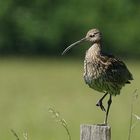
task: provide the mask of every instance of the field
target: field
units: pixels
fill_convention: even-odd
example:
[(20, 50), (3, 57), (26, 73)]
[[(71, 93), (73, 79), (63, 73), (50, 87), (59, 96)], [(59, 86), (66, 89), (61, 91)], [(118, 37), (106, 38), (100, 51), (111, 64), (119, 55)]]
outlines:
[[(102, 93), (99, 93), (91, 89), (84, 83), (82, 75), (83, 75), (83, 64), (82, 60), (69, 59), (61, 60), (53, 58), (30, 58), (26, 59), (22, 58), (0, 58), (0, 140), (14, 140), (16, 139), (9, 130), (14, 129), (22, 140), (23, 138), (23, 133), (27, 131), (30, 140), (67, 140), (67, 135), (63, 127), (53, 120), (50, 113), (48, 112), (48, 108), (51, 107), (60, 112), (61, 116), (68, 122), (69, 129), (71, 133), (72, 140), (79, 140), (79, 128), (80, 124), (86, 123), (90, 124), (103, 123), (105, 114), (98, 108), (95, 105), (97, 101), (102, 95)], [(125, 86), (122, 91), (120, 96), (113, 97), (113, 101), (110, 112), (109, 117), (109, 124), (112, 128), (112, 140), (127, 140), (128, 136), (128, 132), (130, 120), (130, 110), (132, 94), (134, 90), (140, 86), (140, 63), (133, 61), (125, 61), (133, 74), (134, 80), (131, 85)], [(140, 123), (132, 130), (132, 140), (140, 140), (140, 135), (139, 131), (140, 129)], [(138, 98), (134, 103), (134, 114), (140, 115), (140, 99)], [(132, 121), (137, 121), (134, 117)]]

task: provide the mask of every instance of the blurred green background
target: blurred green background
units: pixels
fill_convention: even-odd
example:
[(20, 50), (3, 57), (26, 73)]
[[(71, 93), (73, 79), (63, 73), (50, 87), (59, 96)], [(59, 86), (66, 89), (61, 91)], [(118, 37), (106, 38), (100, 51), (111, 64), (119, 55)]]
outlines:
[[(86, 1), (82, 0), (72, 0), (67, 1), (61, 0), (57, 1), (53, 0), (32, 0), (28, 1), (20, 0), (6, 0), (0, 2), (0, 30), (0, 54), (22, 54), (31, 55), (36, 54), (55, 55), (59, 55), (61, 50), (73, 41), (82, 38), (89, 29), (94, 28), (98, 28), (102, 31), (104, 43), (107, 49), (123, 55), (128, 55), (132, 57), (140, 55), (140, 27), (139, 29), (140, 21), (140, 4), (139, 0), (106, 0), (105, 2), (97, 0), (90, 0)], [(78, 51), (74, 50), (76, 55), (81, 53), (77, 50)]]
[[(122, 94), (113, 98), (113, 103), (110, 111), (109, 122), (112, 128), (112, 140), (123, 140), (127, 139), (130, 119), (130, 113), (131, 99), (133, 91), (140, 86), (139, 82), (140, 80), (140, 65), (139, 61), (140, 57), (140, 27), (140, 0), (108, 0), (104, 1), (94, 0), (90, 0), (86, 1), (82, 0), (75, 0), (67, 1), (61, 0), (57, 1), (53, 0), (34, 0), (27, 1), (19, 0), (5, 0), (0, 2), (0, 139), (7, 140), (11, 139), (15, 140), (15, 137), (11, 134), (10, 129), (14, 129), (22, 140), (23, 138), (23, 133), (28, 131), (29, 139), (36, 140), (40, 139), (59, 140), (67, 140), (67, 135), (64, 129), (53, 120), (48, 112), (48, 108), (52, 107), (59, 111), (63, 117), (67, 120), (71, 134), (73, 140), (79, 139), (79, 128), (80, 124), (87, 123), (94, 124), (103, 122), (105, 114), (95, 106), (97, 100), (103, 95), (89, 88), (84, 82), (82, 77), (83, 69), (83, 63), (85, 51), (89, 46), (89, 44), (84, 44), (79, 47), (72, 49), (70, 53), (65, 56), (61, 56), (62, 50), (72, 43), (84, 37), (87, 31), (92, 28), (99, 28), (103, 35), (103, 43), (105, 52), (110, 52), (122, 58), (125, 62), (132, 73), (135, 80), (133, 82), (122, 89)], [(140, 136), (139, 132), (140, 126), (139, 124), (133, 129), (132, 136), (133, 140), (139, 140)], [(134, 113), (140, 116), (140, 99), (137, 99), (134, 104)], [(134, 117), (132, 121), (136, 121)], [(104, 104), (106, 105), (106, 100)]]

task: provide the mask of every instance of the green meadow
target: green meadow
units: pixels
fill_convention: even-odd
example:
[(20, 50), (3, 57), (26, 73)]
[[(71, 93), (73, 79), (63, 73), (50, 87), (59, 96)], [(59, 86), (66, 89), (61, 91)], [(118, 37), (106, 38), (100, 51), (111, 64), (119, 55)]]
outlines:
[[(60, 115), (67, 121), (69, 129), (71, 134), (72, 140), (80, 140), (80, 124), (94, 124), (103, 123), (105, 114), (95, 105), (97, 101), (103, 94), (95, 91), (91, 89), (84, 83), (83, 78), (83, 60), (72, 59), (68, 59), (46, 58), (0, 58), (0, 140), (16, 140), (10, 130), (13, 129), (19, 136), (20, 140), (24, 139), (22, 134), (26, 132), (28, 133), (29, 140), (68, 140), (68, 137), (63, 127), (53, 119), (51, 115), (48, 111), (48, 108), (51, 107), (60, 112)], [(127, 140), (130, 121), (130, 113), (132, 94), (137, 87), (138, 89), (137, 93), (140, 93), (139, 89), (140, 85), (140, 63), (136, 61), (131, 61), (125, 61), (125, 62), (130, 70), (133, 74), (134, 79), (130, 85), (126, 85), (122, 90), (120, 95), (113, 98), (113, 102), (110, 110), (109, 119), (109, 124), (112, 130), (112, 140)], [(132, 131), (132, 140), (140, 140), (140, 135), (139, 131), (140, 129), (140, 123), (138, 123)], [(133, 113), (140, 116), (140, 97), (134, 101), (133, 106), (134, 108)], [(104, 102), (105, 107), (106, 106), (107, 98)], [(133, 116), (133, 124), (136, 120)]]

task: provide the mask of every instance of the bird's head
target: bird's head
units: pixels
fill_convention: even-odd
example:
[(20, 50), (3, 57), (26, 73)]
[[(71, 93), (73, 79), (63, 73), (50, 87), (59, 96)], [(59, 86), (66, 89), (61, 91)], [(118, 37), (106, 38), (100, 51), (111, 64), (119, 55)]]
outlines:
[(99, 30), (97, 29), (92, 29), (88, 31), (86, 37), (85, 36), (86, 40), (87, 41), (88, 41), (92, 43), (96, 43), (100, 42), (101, 38), (101, 34)]
[(62, 53), (62, 56), (64, 54), (68, 51), (73, 47), (79, 44), (84, 41), (87, 41), (93, 43), (91, 44), (98, 43), (101, 41), (101, 34), (99, 30), (97, 29), (92, 29), (88, 31), (85, 37), (78, 41), (72, 44), (65, 49)]

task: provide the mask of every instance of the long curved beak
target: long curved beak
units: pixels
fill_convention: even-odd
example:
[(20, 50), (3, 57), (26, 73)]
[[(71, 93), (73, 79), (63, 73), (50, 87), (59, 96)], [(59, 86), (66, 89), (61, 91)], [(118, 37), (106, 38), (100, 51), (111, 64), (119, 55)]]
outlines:
[(67, 52), (73, 47), (86, 40), (86, 36), (85, 38), (83, 38), (80, 40), (72, 44), (65, 49), (62, 53), (63, 56), (66, 52)]

